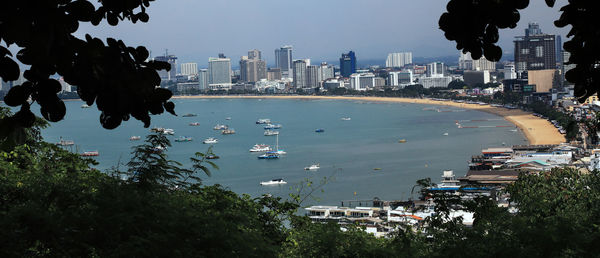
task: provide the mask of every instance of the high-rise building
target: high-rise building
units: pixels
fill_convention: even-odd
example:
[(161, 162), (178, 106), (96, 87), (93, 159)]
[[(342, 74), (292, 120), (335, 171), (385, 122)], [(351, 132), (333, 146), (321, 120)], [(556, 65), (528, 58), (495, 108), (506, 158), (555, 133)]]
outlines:
[(293, 83), (294, 87), (298, 89), (303, 88), (307, 88), (307, 64), (306, 60), (302, 59), (298, 60), (294, 60), (293, 63), (293, 74), (292, 72), (293, 78)]
[(477, 71), (495, 71), (496, 69), (496, 62), (493, 62), (489, 61), (483, 56), (478, 60), (473, 60), (470, 53), (466, 53), (460, 52), (460, 55), (458, 63), (459, 63), (459, 69), (470, 71), (468, 70)]
[(267, 72), (267, 80), (271, 81), (276, 80), (281, 80), (282, 78), (281, 69), (279, 68), (269, 68)]
[(198, 64), (196, 63), (182, 63), (181, 66), (181, 74), (184, 75), (197, 75), (198, 73)]
[(412, 52), (403, 52), (399, 53), (389, 53), (386, 62), (386, 67), (402, 67), (409, 64), (412, 64)]
[(200, 69), (198, 75), (199, 89), (202, 90), (206, 90), (208, 87), (208, 79), (209, 81), (208, 70), (206, 69)]
[(444, 74), (445, 68), (444, 63), (440, 62), (435, 62), (427, 65), (427, 70), (426, 70), (428, 78), (429, 77), (442, 77)]
[(231, 85), (231, 62), (229, 58), (218, 58), (210, 57), (208, 65), (208, 86), (215, 85), (227, 85), (225, 84)]
[(560, 35), (557, 35), (556, 38), (556, 49), (555, 47), (556, 53), (556, 61), (559, 66), (561, 66), (563, 62), (563, 58), (562, 49), (563, 51), (562, 43), (562, 39)]
[(293, 64), (292, 53), (292, 46), (284, 46), (280, 48), (275, 50), (275, 64), (276, 68), (280, 68), (283, 77), (288, 78), (291, 76), (292, 68)]
[(413, 75), (412, 71), (408, 70), (406, 71), (390, 72), (388, 75), (388, 84), (389, 86), (393, 86), (408, 85), (413, 84)]
[(257, 59), (261, 60), (262, 58), (261, 51), (260, 51), (256, 49), (248, 51), (248, 59)]
[(257, 50), (252, 50), (248, 52), (248, 56), (242, 56), (240, 63), (240, 80), (246, 82), (256, 82), (267, 77), (266, 62), (260, 59), (261, 57), (261, 52)]
[(356, 56), (354, 52), (350, 50), (348, 54), (342, 54), (341, 58), (340, 59), (340, 73), (342, 77), (348, 78), (354, 73), (356, 73)]
[(556, 50), (555, 35), (551, 35), (543, 34), (537, 23), (530, 23), (529, 28), (525, 30), (525, 36), (520, 36), (515, 38), (515, 50), (514, 48), (515, 63), (517, 72), (532, 70), (556, 69)]
[(306, 81), (307, 79), (306, 86), (308, 88), (316, 88), (321, 86), (319, 85), (322, 80), (321, 66), (319, 65), (308, 65), (306, 69), (306, 77), (307, 75)]
[(164, 56), (158, 56), (154, 58), (155, 61), (168, 62), (171, 66), (171, 67), (170, 71), (163, 70), (159, 70), (158, 73), (162, 81), (175, 81), (176, 79), (177, 69), (176, 65), (177, 57), (173, 55), (169, 55), (166, 52)]
[(336, 77), (335, 76), (335, 67), (334, 69), (333, 65), (329, 65), (325, 62), (323, 62), (320, 67), (321, 75), (321, 79), (324, 80), (332, 78)]

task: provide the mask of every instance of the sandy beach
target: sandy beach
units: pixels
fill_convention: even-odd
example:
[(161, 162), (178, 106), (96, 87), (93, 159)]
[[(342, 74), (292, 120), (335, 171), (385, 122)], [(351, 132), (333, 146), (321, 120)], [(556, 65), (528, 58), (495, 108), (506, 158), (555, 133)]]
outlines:
[(276, 99), (322, 99), (345, 100), (365, 101), (386, 102), (410, 103), (436, 105), (442, 105), (475, 110), (491, 113), (502, 117), (514, 124), (522, 130), (531, 145), (535, 145), (558, 144), (566, 142), (565, 137), (548, 121), (532, 115), (531, 113), (516, 109), (507, 109), (499, 107), (493, 107), (489, 105), (484, 105), (460, 103), (449, 101), (436, 101), (429, 99), (395, 98), (387, 97), (362, 97), (340, 96), (248, 96), (244, 95), (238, 96), (223, 96), (201, 95), (199, 96), (177, 96), (173, 98), (244, 98), (265, 99), (269, 98)]

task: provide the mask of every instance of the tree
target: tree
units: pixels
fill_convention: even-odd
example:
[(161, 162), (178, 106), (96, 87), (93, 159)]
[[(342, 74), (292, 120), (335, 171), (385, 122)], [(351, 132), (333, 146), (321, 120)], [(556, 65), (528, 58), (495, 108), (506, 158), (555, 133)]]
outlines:
[[(439, 18), (439, 26), (448, 40), (456, 41), (456, 48), (465, 52), (470, 52), (473, 59), (479, 59), (482, 55), (491, 61), (499, 61), (502, 55), (502, 49), (496, 45), (499, 38), (498, 29), (515, 28), (520, 18), (519, 10), (526, 8), (529, 4), (530, 0), (505, 0), (491, 1), (477, 0), (473, 1), (457, 0), (450, 0), (447, 6), (447, 11)], [(600, 43), (597, 38), (600, 33), (600, 27), (594, 25), (600, 10), (595, 1), (579, 0), (572, 0), (560, 9), (562, 13), (559, 19), (554, 22), (557, 27), (565, 27), (570, 24), (571, 29), (568, 35), (571, 39), (564, 43), (564, 49), (571, 54), (568, 64), (576, 64), (575, 68), (566, 73), (565, 77), (570, 82), (575, 84), (575, 94), (581, 103), (590, 96), (600, 91)], [(549, 7), (554, 7), (555, 0), (544, 0)], [(464, 19), (464, 17), (471, 17), (471, 19)]]
[[(41, 112), (46, 121), (57, 122), (64, 118), (66, 111), (65, 105), (56, 95), (61, 90), (60, 82), (49, 77), (56, 75), (62, 76), (67, 83), (78, 86), (79, 97), (89, 105), (95, 104), (101, 112), (100, 122), (104, 128), (113, 129), (131, 117), (143, 122), (146, 128), (150, 125), (150, 114), (161, 114), (165, 110), (175, 115), (174, 104), (168, 101), (172, 94), (166, 89), (156, 88), (161, 81), (156, 70), (170, 70), (170, 65), (165, 62), (147, 61), (150, 53), (143, 47), (127, 47), (123, 41), (107, 38), (106, 43), (87, 34), (83, 40), (72, 35), (78, 29), (80, 22), (90, 23), (96, 25), (105, 20), (112, 26), (116, 26), (120, 21), (147, 22), (149, 17), (145, 10), (153, 0), (103, 0), (95, 5), (87, 0), (61, 0), (39, 1), (24, 0), (26, 1), (3, 1), (0, 5), (0, 39), (7, 47), (0, 46), (0, 77), (6, 81), (18, 80), (20, 73), (19, 65), (15, 62), (14, 57), (29, 68), (22, 73), (27, 82), (12, 88), (4, 98), (5, 103), (10, 106), (21, 106), (21, 111), (8, 119), (13, 120), (20, 127), (31, 127), (35, 119), (29, 108), (29, 98), (41, 106)], [(7, 48), (14, 45), (20, 50), (15, 55)], [(6, 132), (2, 131), (1, 137), (6, 137)]]

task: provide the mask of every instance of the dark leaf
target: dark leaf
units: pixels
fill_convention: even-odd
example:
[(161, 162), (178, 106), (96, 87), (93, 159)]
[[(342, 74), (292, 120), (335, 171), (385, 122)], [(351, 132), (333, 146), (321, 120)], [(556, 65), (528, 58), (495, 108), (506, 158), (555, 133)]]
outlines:
[(4, 56), (4, 57), (0, 58), (0, 78), (1, 76), (4, 81), (14, 81), (19, 79), (20, 74), (20, 70), (18, 65), (15, 61), (8, 57)]

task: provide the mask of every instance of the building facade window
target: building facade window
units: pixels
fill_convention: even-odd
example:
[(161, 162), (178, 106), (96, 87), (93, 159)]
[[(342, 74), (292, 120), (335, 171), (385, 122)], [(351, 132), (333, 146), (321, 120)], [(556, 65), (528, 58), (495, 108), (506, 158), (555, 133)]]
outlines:
[(543, 57), (544, 57), (544, 51), (543, 46), (537, 46), (536, 49), (536, 57), (540, 58)]

